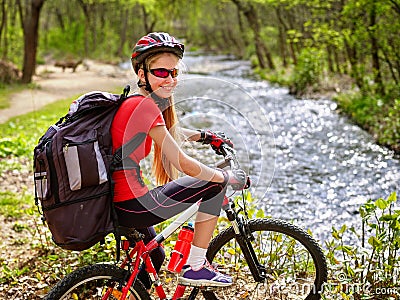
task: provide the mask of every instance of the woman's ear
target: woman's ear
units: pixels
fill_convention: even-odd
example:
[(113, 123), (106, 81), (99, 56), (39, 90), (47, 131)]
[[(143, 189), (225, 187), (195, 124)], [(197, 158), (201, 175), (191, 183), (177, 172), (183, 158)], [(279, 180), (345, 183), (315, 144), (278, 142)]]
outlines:
[(145, 81), (145, 76), (144, 71), (141, 67), (138, 71), (137, 75), (139, 80), (143, 82)]

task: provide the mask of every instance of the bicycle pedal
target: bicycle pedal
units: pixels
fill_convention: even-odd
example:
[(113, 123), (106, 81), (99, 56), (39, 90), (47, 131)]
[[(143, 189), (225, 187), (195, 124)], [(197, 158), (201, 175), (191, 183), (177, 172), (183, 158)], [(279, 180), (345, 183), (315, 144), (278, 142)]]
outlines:
[(204, 285), (193, 283), (187, 283), (179, 282), (180, 285), (191, 288), (197, 288), (201, 290), (208, 291), (215, 290), (219, 290), (223, 288), (225, 288), (225, 286), (212, 286)]
[(217, 287), (205, 286), (203, 287), (199, 287), (200, 290), (207, 291), (214, 291), (218, 289), (219, 290), (224, 287)]
[(180, 285), (190, 288), (197, 288), (201, 290), (208, 291), (215, 290), (223, 288), (224, 287), (209, 286), (194, 284), (183, 283), (179, 283)]

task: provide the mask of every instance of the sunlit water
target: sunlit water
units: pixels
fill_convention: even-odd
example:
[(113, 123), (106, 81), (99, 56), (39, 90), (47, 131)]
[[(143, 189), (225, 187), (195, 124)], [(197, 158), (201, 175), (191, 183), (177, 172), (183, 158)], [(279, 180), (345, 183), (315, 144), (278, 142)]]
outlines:
[[(220, 57), (189, 56), (184, 59), (188, 69), (176, 93), (176, 99), (183, 125), (198, 128), (209, 128), (226, 132), (233, 140), (244, 167), (250, 171), (254, 184), (252, 192), (259, 199), (257, 203), (268, 215), (292, 221), (296, 224), (311, 230), (317, 238), (324, 239), (330, 236), (332, 226), (339, 227), (343, 225), (360, 227), (359, 206), (367, 200), (387, 196), (392, 192), (398, 190), (400, 181), (400, 159), (387, 149), (376, 144), (371, 136), (347, 119), (337, 113), (335, 103), (330, 100), (300, 100), (288, 95), (288, 90), (255, 79), (247, 62), (224, 60)], [(212, 152), (199, 155), (206, 162), (212, 161)]]

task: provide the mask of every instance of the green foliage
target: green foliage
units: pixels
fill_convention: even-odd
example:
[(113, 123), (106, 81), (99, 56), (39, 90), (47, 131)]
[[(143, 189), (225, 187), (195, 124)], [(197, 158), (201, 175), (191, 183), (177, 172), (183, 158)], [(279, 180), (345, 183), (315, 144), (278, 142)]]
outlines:
[(0, 52), (3, 58), (5, 58), (20, 67), (22, 66), (23, 58), (24, 55), (23, 50), (24, 45), (23, 44), (24, 39), (23, 36), (23, 29), (19, 26), (20, 22), (19, 17), (15, 17), (17, 18), (7, 26), (6, 26), (2, 41), (0, 39)]
[[(374, 98), (377, 91), (382, 98), (392, 97), (390, 89), (399, 83), (400, 50), (398, 11), (393, 1), (352, 0), (346, 1), (297, 0), (293, 1), (264, 0), (244, 1), (194, 1), (190, 7), (182, 0), (165, 0), (84, 1), (72, 2), (55, 0), (46, 2), (41, 13), (39, 36), (38, 62), (45, 62), (50, 57), (58, 59), (79, 58), (92, 58), (116, 62), (122, 59), (128, 59), (132, 44), (140, 36), (150, 31), (168, 31), (184, 40), (188, 49), (204, 49), (208, 51), (233, 54), (241, 58), (251, 58), (253, 67), (269, 57), (284, 62), (280, 70), (265, 77), (276, 82), (282, 82), (290, 86), (294, 94), (301, 96), (325, 87), (321, 83), (323, 79), (345, 74), (351, 76), (356, 85), (362, 92), (364, 97)], [(2, 57), (15, 63), (22, 69), (24, 38), (17, 6), (6, 1), (4, 5), (4, 19), (0, 42), (0, 50)], [(398, 144), (398, 135), (392, 136), (397, 120), (396, 101), (393, 109), (388, 108), (378, 122), (385, 128), (382, 143)], [(294, 66), (293, 76), (288, 80), (282, 73)], [(0, 100), (0, 108), (8, 105)]]
[(335, 98), (339, 105), (339, 109), (351, 117), (353, 121), (370, 132), (377, 140), (380, 144), (392, 147), (395, 151), (400, 151), (400, 147), (399, 143), (400, 139), (400, 97), (396, 92), (395, 88), (388, 96), (384, 97), (377, 95), (372, 95), (364, 96), (360, 93), (346, 94), (341, 95)]
[(308, 88), (316, 89), (319, 83), (323, 69), (323, 57), (324, 53), (320, 49), (314, 48), (304, 48), (298, 58), (298, 63), (295, 67), (292, 76), (291, 82), (293, 90), (296, 95), (300, 95), (305, 94)]
[[(329, 295), (336, 299), (347, 299), (351, 296), (355, 299), (396, 299), (399, 285), (400, 265), (399, 251), (400, 247), (400, 211), (396, 205), (397, 197), (395, 191), (386, 199), (380, 198), (375, 201), (369, 200), (360, 207), (363, 229), (360, 235), (352, 228), (348, 229), (344, 224), (340, 229), (333, 228), (332, 235), (333, 239), (326, 243), (328, 249), (327, 257), (331, 265), (331, 279), (326, 286), (324, 296)], [(351, 245), (345, 243), (346, 234), (352, 234), (349, 238)]]
[[(44, 42), (46, 46), (44, 54), (51, 53), (56, 59), (82, 58), (86, 56), (85, 51), (85, 23), (82, 16), (81, 19), (68, 23), (64, 29), (57, 27), (53, 27), (43, 38)], [(107, 21), (102, 28), (102, 33), (98, 36), (90, 35), (90, 39), (88, 42), (90, 46), (90, 51), (87, 56), (96, 59), (106, 61), (111, 61), (115, 60), (115, 53), (119, 44), (119, 36)], [(128, 50), (125, 56), (128, 57)]]
[(22, 193), (16, 194), (12, 192), (6, 191), (0, 191), (0, 214), (6, 217), (11, 218), (18, 218), (27, 213), (27, 208), (32, 207), (32, 195), (28, 193)]
[(269, 81), (270, 83), (274, 83), (279, 85), (288, 87), (292, 85), (293, 75), (292, 77), (293, 69), (294, 68), (285, 68), (282, 66), (273, 71), (267, 70), (258, 68), (258, 67), (254, 69), (255, 74), (257, 74), (261, 79)]
[(65, 115), (68, 110), (71, 99), (66, 100), (57, 102), (49, 105), (39, 112), (33, 112), (22, 116), (16, 117), (5, 123), (0, 125), (0, 129), (2, 133), (2, 137), (0, 139), (0, 157), (21, 156), (32, 156), (34, 146), (36, 145), (38, 140), (44, 133), (50, 125), (56, 122), (61, 116)]
[(25, 275), (30, 272), (29, 266), (25, 266), (21, 268), (15, 268), (13, 269), (4, 264), (2, 267), (2, 275), (0, 278), (0, 284), (5, 284), (3, 283), (9, 282), (13, 285), (19, 284), (18, 283), (18, 279), (24, 275)]
[(78, 57), (83, 55), (84, 51), (84, 26), (84, 22), (77, 20), (70, 23), (68, 23), (65, 29), (58, 27), (51, 28), (47, 34), (42, 38), (45, 38), (46, 52), (52, 53), (56, 58), (64, 58), (69, 56)]

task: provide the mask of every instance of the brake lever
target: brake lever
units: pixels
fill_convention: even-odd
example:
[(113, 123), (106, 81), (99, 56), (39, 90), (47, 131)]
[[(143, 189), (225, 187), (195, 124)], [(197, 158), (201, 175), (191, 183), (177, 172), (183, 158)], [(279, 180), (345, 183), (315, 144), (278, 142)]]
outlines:
[(221, 153), (223, 154), (226, 164), (230, 166), (231, 169), (238, 169), (239, 167), (239, 163), (236, 157), (236, 151), (232, 148), (224, 144), (222, 144), (220, 150), (221, 148)]

